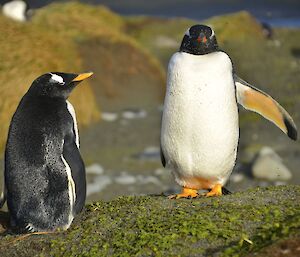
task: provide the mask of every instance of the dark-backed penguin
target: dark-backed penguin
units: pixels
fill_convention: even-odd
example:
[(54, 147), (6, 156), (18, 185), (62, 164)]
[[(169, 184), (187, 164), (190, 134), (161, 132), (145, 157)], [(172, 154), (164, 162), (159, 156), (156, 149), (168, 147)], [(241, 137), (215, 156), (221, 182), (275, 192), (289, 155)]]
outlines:
[(2, 13), (6, 16), (14, 20), (21, 22), (26, 22), (32, 14), (32, 10), (30, 9), (28, 4), (26, 1), (20, 0), (11, 0), (13, 1), (8, 1), (2, 5)]
[(67, 99), (78, 83), (92, 75), (92, 73), (75, 74), (55, 72), (51, 72), (40, 76), (35, 80), (20, 102), (11, 120), (5, 152), (5, 183), (8, 209), (11, 215), (11, 226), (21, 232), (53, 231), (57, 229), (68, 229), (75, 215), (81, 211), (84, 205), (86, 196), (86, 188), (85, 167), (79, 151), (79, 138), (75, 113), (73, 106)]
[(228, 179), (235, 165), (239, 135), (238, 110), (237, 102), (245, 108), (257, 112), (276, 125), (294, 141), (297, 137), (297, 129), (290, 115), (270, 96), (241, 79), (235, 74), (230, 57), (223, 51), (219, 49), (214, 31), (210, 27), (203, 25), (194, 25), (186, 31), (181, 44), (180, 50), (171, 57), (168, 68), (167, 89), (164, 104), (161, 133), (161, 157), (163, 165), (171, 169), (176, 181), (183, 189), (181, 193), (169, 198), (194, 197), (198, 196), (198, 190), (203, 189), (211, 190), (205, 196), (216, 196), (222, 194), (222, 188)]

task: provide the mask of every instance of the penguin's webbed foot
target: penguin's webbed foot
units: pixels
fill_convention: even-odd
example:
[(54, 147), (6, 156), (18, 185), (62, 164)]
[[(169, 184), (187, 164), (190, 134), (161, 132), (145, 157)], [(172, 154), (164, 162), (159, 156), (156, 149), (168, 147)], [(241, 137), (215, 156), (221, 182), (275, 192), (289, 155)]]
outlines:
[(211, 190), (210, 192), (206, 193), (205, 197), (206, 195), (206, 197), (217, 196), (221, 196), (222, 194), (222, 185), (220, 184), (216, 184)]
[(172, 195), (168, 196), (169, 199), (173, 199), (188, 198), (195, 198), (199, 196), (198, 191), (194, 189), (188, 188), (183, 187), (182, 192), (179, 194)]

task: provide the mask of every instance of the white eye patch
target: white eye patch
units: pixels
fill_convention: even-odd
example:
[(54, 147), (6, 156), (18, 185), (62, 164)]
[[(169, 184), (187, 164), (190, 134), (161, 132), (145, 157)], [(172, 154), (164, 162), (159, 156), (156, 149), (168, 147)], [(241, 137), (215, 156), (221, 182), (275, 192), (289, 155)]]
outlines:
[(62, 85), (66, 84), (65, 83), (62, 77), (56, 74), (50, 73), (49, 74), (51, 75), (51, 79), (49, 80), (52, 80), (56, 83), (58, 83)]
[(190, 28), (186, 30), (185, 35), (189, 37), (190, 37)]
[(211, 39), (215, 34), (215, 33), (213, 29), (211, 29), (212, 33), (210, 37)]

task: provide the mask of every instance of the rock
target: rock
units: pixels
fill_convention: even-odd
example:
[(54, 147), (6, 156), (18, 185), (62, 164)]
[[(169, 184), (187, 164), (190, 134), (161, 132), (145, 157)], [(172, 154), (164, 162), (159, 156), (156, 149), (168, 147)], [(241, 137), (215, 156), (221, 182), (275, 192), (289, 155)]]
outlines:
[(91, 174), (100, 175), (104, 173), (104, 168), (99, 164), (96, 163), (91, 165), (87, 167), (86, 168), (86, 172), (87, 174)]
[(277, 181), (273, 184), (276, 186), (286, 185), (287, 183), (284, 181)]
[(68, 231), (45, 235), (34, 235), (24, 238), (8, 234), (1, 235), (0, 245), (2, 257), (14, 256), (118, 256), (240, 256), (252, 252), (258, 251), (263, 247), (271, 244), (283, 237), (287, 237), (299, 233), (300, 225), (300, 186), (280, 186), (265, 188), (257, 188), (220, 197), (170, 200), (163, 196), (142, 196), (136, 197), (132, 196), (122, 197), (109, 202), (100, 201), (86, 206), (85, 210), (76, 218)]
[(292, 175), (288, 168), (283, 164), (281, 158), (276, 154), (274, 150), (269, 147), (263, 147), (260, 151), (252, 166), (252, 173), (255, 178), (271, 181), (285, 181), (291, 179)]
[(107, 112), (102, 112), (101, 115), (102, 120), (110, 122), (113, 122), (117, 120), (118, 119), (118, 115), (117, 113)]
[(88, 183), (87, 188), (87, 197), (93, 194), (101, 192), (104, 189), (108, 186), (112, 184), (112, 179), (107, 175), (98, 175), (100, 176), (96, 176), (93, 180), (92, 183)]
[(166, 37), (166, 36), (161, 35), (159, 36), (155, 39), (154, 45), (155, 43), (156, 47), (161, 48), (175, 48), (175, 49), (179, 47), (179, 42), (170, 37)]
[(157, 176), (161, 176), (165, 174), (167, 172), (165, 168), (157, 168), (154, 172), (155, 175)]
[(154, 146), (150, 146), (146, 148), (145, 147), (144, 151), (137, 155), (135, 157), (141, 160), (153, 161), (157, 161), (160, 160), (160, 151), (159, 147)]
[(157, 177), (153, 176), (141, 175), (136, 175), (138, 176), (131, 175), (126, 172), (121, 172), (121, 174), (113, 179), (118, 184), (124, 185), (128, 185), (137, 183), (139, 185), (143, 185), (151, 183), (157, 185), (161, 186), (161, 182)]
[(277, 257), (284, 257), (282, 256), (291, 257), (299, 257), (300, 253), (300, 234), (296, 235), (293, 235), (288, 238), (284, 238), (279, 240), (273, 244), (269, 246), (264, 248), (256, 253), (245, 256), (247, 257), (264, 257), (268, 256)]
[(21, 0), (12, 0), (14, 1), (9, 1), (4, 4), (2, 8), (2, 14), (16, 21), (21, 22), (26, 22), (28, 18), (28, 12), (29, 8), (27, 3), (25, 1)]
[(230, 181), (232, 181), (234, 183), (238, 183), (242, 181), (242, 179), (243, 181), (245, 176), (243, 174), (239, 173), (234, 173), (236, 174), (232, 174), (230, 177)]
[(125, 119), (131, 119), (129, 120), (136, 119), (141, 119), (146, 117), (147, 116), (147, 112), (145, 110), (141, 109), (127, 109), (122, 112), (122, 117)]
[(157, 178), (158, 177), (152, 176), (139, 175), (137, 176), (138, 182), (138, 183), (143, 184), (151, 184), (151, 183), (159, 186), (163, 186), (162, 185), (161, 181)]
[(126, 172), (122, 172), (120, 175), (120, 176), (114, 178), (116, 179), (114, 179), (116, 183), (123, 185), (127, 185), (136, 183), (137, 181), (136, 177), (132, 175), (130, 175)]

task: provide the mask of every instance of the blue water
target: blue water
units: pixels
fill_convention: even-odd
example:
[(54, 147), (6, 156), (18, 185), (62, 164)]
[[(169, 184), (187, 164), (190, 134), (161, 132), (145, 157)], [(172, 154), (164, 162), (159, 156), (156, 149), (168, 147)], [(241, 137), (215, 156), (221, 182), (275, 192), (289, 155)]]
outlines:
[(265, 21), (271, 25), (273, 27), (283, 27), (296, 28), (300, 28), (300, 18), (280, 18), (276, 19), (264, 20)]
[[(165, 17), (184, 17), (199, 20), (206, 19), (213, 16), (245, 10), (249, 12), (259, 20), (264, 21), (275, 27), (300, 27), (300, 0), (216, 0), (134, 0), (81, 0), (81, 2), (93, 4), (102, 4), (107, 6), (117, 13), (124, 15), (147, 15)], [(39, 8), (54, 1), (48, 0), (26, 0), (32, 8)], [(7, 1), (9, 0), (0, 0), (0, 4)], [(66, 1), (55, 1), (57, 2), (67, 2)]]

